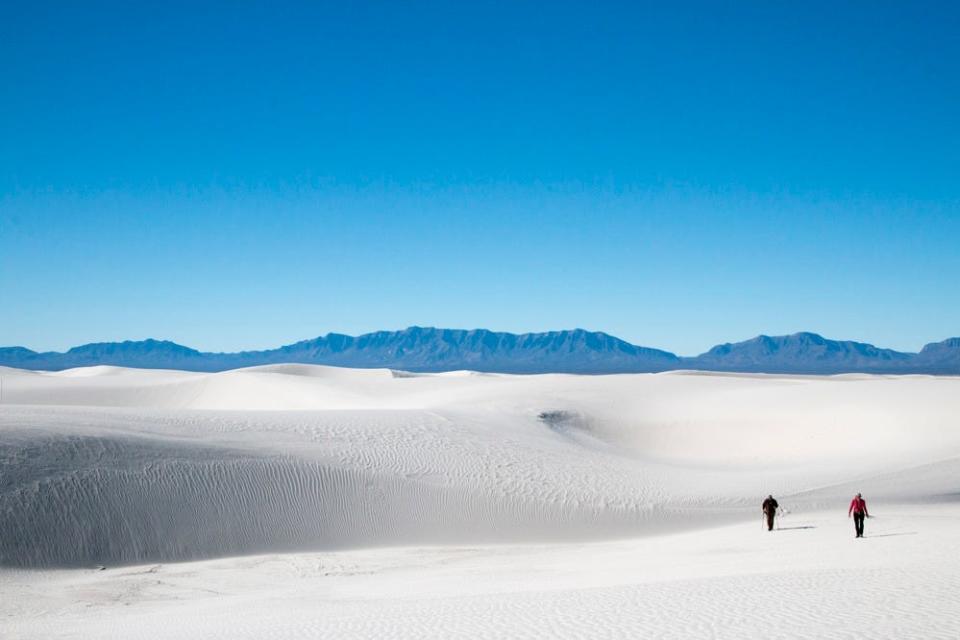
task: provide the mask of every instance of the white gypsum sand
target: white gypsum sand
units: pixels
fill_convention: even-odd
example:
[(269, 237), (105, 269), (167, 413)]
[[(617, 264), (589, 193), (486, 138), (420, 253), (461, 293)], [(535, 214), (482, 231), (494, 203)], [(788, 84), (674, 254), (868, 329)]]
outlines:
[[(677, 637), (956, 638), (960, 633), (958, 542), (960, 531), (960, 378), (917, 376), (767, 376), (684, 372), (615, 376), (428, 374), (284, 364), (211, 374), (96, 367), (51, 373), (1, 369), (5, 393), (0, 408), (0, 628), (2, 637), (196, 637)], [(878, 518), (867, 520), (867, 538), (855, 541), (845, 506), (859, 489)], [(770, 492), (789, 510), (776, 533), (761, 532), (759, 502)]]

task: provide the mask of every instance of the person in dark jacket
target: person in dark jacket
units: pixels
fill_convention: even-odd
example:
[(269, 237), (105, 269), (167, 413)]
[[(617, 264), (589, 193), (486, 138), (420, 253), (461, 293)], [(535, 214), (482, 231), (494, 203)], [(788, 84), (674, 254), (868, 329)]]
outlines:
[(856, 536), (858, 538), (862, 538), (864, 533), (864, 519), (870, 517), (867, 508), (865, 501), (858, 492), (851, 502), (848, 511), (848, 517), (852, 516), (854, 520)]
[(766, 517), (767, 527), (768, 531), (773, 531), (776, 512), (779, 506), (777, 502), (772, 495), (768, 495), (762, 504), (762, 510)]

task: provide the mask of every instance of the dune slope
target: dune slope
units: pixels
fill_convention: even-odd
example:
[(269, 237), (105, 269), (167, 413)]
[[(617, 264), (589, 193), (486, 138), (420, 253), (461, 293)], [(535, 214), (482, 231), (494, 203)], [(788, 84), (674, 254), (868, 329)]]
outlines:
[(683, 373), (589, 377), (479, 375), (464, 373), (406, 375), (386, 370), (351, 370), (303, 365), (278, 365), (212, 374), (133, 370), (105, 367), (50, 373), (4, 371), (5, 395), (0, 410), (0, 519), (0, 563), (9, 566), (76, 566), (199, 559), (268, 552), (326, 550), (380, 545), (585, 540), (650, 535), (735, 520), (754, 513), (757, 496), (773, 491), (811, 509), (841, 503), (856, 486), (881, 492), (881, 500), (908, 502), (948, 500), (956, 491), (960, 439), (955, 418), (960, 408), (960, 382), (957, 378), (844, 376), (826, 378)]

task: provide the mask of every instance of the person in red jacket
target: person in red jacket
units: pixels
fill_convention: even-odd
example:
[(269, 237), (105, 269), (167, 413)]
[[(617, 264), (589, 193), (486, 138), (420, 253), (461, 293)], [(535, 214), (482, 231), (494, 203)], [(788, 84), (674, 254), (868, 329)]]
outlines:
[(865, 517), (870, 517), (867, 509), (866, 502), (858, 492), (851, 502), (848, 511), (848, 517), (853, 516), (857, 538), (863, 537), (864, 529), (864, 521)]

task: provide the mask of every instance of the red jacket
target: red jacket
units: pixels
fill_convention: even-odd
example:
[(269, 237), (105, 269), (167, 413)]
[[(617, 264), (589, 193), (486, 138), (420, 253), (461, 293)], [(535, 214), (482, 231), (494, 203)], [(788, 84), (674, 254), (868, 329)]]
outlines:
[(862, 513), (865, 515), (869, 516), (865, 500), (861, 497), (854, 497), (850, 504), (848, 512), (848, 516), (852, 513)]

